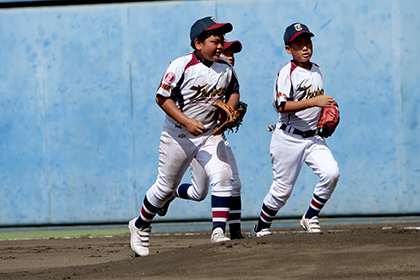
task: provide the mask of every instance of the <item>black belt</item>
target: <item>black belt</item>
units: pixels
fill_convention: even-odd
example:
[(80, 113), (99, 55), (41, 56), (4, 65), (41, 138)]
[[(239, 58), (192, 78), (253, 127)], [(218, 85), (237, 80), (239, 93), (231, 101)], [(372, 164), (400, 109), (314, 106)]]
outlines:
[[(302, 131), (298, 129), (291, 127), (290, 126), (291, 133), (299, 135), (305, 138), (311, 137), (317, 134), (317, 130), (312, 130)], [(285, 132), (288, 126), (286, 124), (282, 124), (280, 128), (281, 129)]]

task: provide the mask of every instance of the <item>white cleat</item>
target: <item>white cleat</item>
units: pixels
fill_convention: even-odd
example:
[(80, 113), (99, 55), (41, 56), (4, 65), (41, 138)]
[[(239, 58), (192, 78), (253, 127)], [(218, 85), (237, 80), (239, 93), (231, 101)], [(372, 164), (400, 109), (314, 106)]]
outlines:
[(211, 235), (211, 242), (213, 243), (217, 243), (221, 242), (230, 241), (230, 238), (226, 237), (224, 232), (223, 231), (220, 227), (218, 227), (214, 229)]
[(256, 230), (256, 226), (257, 228), (256, 224), (252, 229), (249, 235), (250, 238), (258, 237), (269, 236), (267, 235), (272, 235), (272, 233), (270, 229), (271, 228), (265, 228), (258, 232)]
[(320, 233), (322, 232), (320, 227), (318, 218), (319, 217), (315, 216), (309, 219), (305, 218), (305, 213), (300, 221), (300, 224), (304, 230), (308, 232), (309, 233)]
[(151, 227), (145, 228), (140, 228), (140, 229), (135, 226), (135, 222), (138, 218), (133, 218), (129, 223), (128, 227), (130, 231), (131, 239), (130, 237), (130, 242), (132, 250), (138, 255), (141, 256), (145, 256), (149, 255), (149, 243), (151, 232)]

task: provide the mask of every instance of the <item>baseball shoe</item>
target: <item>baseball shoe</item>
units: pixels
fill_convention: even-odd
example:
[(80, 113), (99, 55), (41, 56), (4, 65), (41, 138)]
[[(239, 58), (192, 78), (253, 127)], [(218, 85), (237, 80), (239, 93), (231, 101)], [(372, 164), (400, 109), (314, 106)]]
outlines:
[(175, 196), (172, 197), (172, 198), (167, 201), (164, 205), (157, 213), (159, 216), (164, 216), (166, 215), (168, 211), (169, 205), (175, 198)]
[(258, 237), (262, 237), (270, 235), (272, 235), (270, 228), (265, 228), (260, 231), (257, 232), (256, 229), (257, 226), (255, 225), (252, 229), (249, 235), (250, 238)]
[(230, 239), (232, 240), (239, 239), (243, 239), (245, 238), (241, 232), (242, 231), (237, 231), (239, 232), (231, 233), (230, 235)]
[(211, 242), (214, 243), (229, 241), (231, 239), (227, 237), (226, 237), (224, 232), (223, 231), (219, 226), (212, 231), (211, 238)]
[(320, 233), (322, 232), (320, 227), (318, 218), (319, 217), (315, 216), (309, 219), (307, 218), (305, 218), (305, 213), (300, 221), (300, 224), (304, 230), (308, 232), (309, 233)]
[(138, 255), (141, 256), (147, 256), (149, 253), (149, 243), (151, 232), (151, 227), (145, 228), (144, 227), (140, 228), (140, 229), (135, 226), (135, 222), (138, 218), (133, 218), (129, 223), (128, 227), (130, 231), (131, 239), (130, 237), (130, 242), (132, 250)]

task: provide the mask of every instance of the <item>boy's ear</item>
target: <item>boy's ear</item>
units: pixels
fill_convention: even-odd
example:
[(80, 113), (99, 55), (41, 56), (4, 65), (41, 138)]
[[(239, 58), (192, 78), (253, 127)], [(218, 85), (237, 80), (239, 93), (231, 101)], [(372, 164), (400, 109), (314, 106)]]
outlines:
[(289, 55), (290, 53), (291, 55), (291, 49), (289, 45), (285, 45), (285, 49)]
[(197, 50), (201, 50), (202, 48), (203, 43), (197, 38), (194, 40), (195, 49)]

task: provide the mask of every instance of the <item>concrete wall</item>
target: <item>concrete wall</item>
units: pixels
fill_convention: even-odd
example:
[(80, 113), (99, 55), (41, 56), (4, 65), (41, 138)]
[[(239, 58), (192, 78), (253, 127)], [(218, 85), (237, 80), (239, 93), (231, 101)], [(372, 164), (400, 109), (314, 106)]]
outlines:
[[(282, 42), (284, 28), (297, 20), (306, 23), (315, 35), (313, 60), (323, 68), (325, 92), (334, 96), (341, 108), (341, 122), (334, 136), (327, 141), (339, 164), (341, 177), (336, 191), (324, 209), (323, 215), (408, 214), (420, 213), (420, 187), (419, 116), (417, 112), (420, 96), (416, 83), (420, 78), (420, 65), (415, 61), (420, 22), (417, 12), (420, 4), (417, 0), (283, 1), (177, 1), (141, 3), (29, 8), (0, 9), (0, 206), (0, 225), (25, 225), (79, 223), (124, 222), (137, 215), (145, 192), (154, 183), (157, 173), (159, 139), (165, 113), (154, 103), (155, 91), (169, 61), (189, 52), (189, 29), (196, 19), (213, 14), (221, 22), (231, 21), (235, 28), (226, 38), (242, 40), (244, 48), (236, 57), (236, 69), (240, 80), (242, 99), (250, 105), (245, 123), (237, 134), (227, 135), (236, 156), (243, 186), (243, 217), (257, 217), (264, 197), (270, 187), (272, 174), (269, 152), (270, 135), (266, 126), (276, 122), (276, 114), (270, 105), (274, 79), (279, 69), (290, 60)], [(305, 165), (289, 201), (277, 216), (299, 216), (307, 209), (317, 177)], [(167, 219), (211, 219), (210, 200), (200, 203), (178, 200), (171, 206)]]

